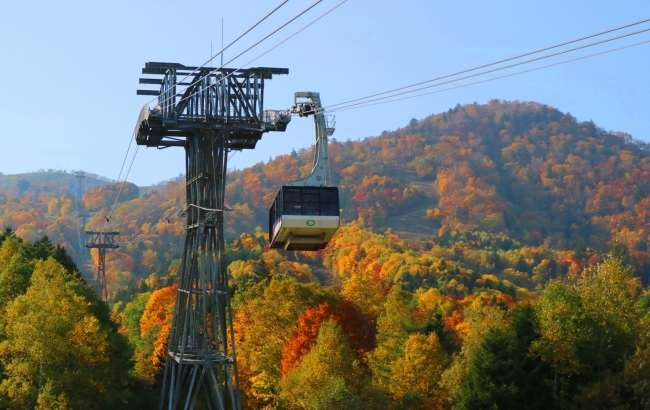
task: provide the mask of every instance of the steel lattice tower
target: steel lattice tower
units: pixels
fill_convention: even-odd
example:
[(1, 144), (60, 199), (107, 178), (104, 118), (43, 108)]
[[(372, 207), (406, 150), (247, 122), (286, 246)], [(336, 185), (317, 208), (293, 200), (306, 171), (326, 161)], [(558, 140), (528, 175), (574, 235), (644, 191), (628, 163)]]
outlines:
[(89, 216), (88, 212), (82, 204), (82, 199), (84, 191), (83, 181), (85, 177), (85, 171), (77, 171), (75, 175), (76, 180), (75, 195), (76, 221), (77, 225), (78, 249), (78, 265), (81, 266), (83, 262), (86, 247), (82, 237), (84, 230), (85, 230), (86, 220)]
[(119, 235), (119, 232), (104, 232), (86, 231), (86, 234), (90, 236), (85, 246), (87, 248), (97, 248), (99, 253), (98, 264), (95, 279), (96, 287), (96, 291), (102, 300), (107, 301), (107, 296), (106, 280), (105, 269), (106, 265), (105, 258), (107, 249), (114, 249), (120, 247), (114, 240), (115, 236)]
[[(152, 110), (147, 104), (142, 108), (136, 127), (136, 140), (139, 145), (161, 148), (180, 146), (185, 147), (187, 208), (186, 237), (181, 271), (168, 347), (160, 405), (160, 409), (193, 409), (198, 402), (210, 409), (241, 409), (241, 404), (225, 256), (223, 227), (224, 223), (227, 153), (232, 150), (253, 149), (263, 133), (270, 131), (284, 131), (290, 119), (289, 111), (263, 110), (264, 80), (269, 79), (275, 74), (288, 74), (288, 69), (268, 68), (254, 68), (242, 70), (187, 67), (177, 63), (147, 63), (142, 73), (163, 75), (162, 79), (142, 78), (139, 83), (160, 85), (160, 91), (138, 90), (138, 95), (158, 95), (158, 103)], [(192, 74), (184, 85), (189, 85), (181, 95), (177, 95), (177, 77)]]

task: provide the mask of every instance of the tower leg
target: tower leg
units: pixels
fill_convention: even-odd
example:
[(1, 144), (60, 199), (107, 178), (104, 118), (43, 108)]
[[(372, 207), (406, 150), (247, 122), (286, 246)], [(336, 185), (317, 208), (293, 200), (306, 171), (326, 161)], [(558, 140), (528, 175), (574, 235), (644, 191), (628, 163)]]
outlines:
[(98, 266), (95, 280), (97, 285), (97, 292), (100, 297), (103, 301), (107, 300), (106, 280), (105, 271), (105, 262), (106, 248), (99, 248), (99, 262)]
[(203, 130), (186, 139), (187, 212), (186, 240), (174, 313), (168, 344), (168, 351), (160, 405), (159, 410), (193, 409), (198, 402), (206, 403), (208, 408), (241, 410), (241, 402), (238, 392), (238, 383), (231, 312), (229, 302), (223, 230), (223, 214), (226, 172), (226, 140), (228, 133)]

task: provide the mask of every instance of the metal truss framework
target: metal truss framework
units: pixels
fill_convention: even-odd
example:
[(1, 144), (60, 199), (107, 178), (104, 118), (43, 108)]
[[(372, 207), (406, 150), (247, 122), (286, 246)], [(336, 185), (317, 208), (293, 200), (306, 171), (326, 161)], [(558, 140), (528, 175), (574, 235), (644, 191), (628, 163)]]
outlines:
[(99, 261), (95, 278), (96, 290), (102, 300), (107, 301), (107, 295), (105, 269), (106, 264), (105, 259), (107, 249), (114, 249), (120, 247), (115, 241), (115, 236), (119, 235), (119, 232), (104, 232), (86, 231), (86, 234), (90, 236), (85, 246), (87, 248), (97, 248), (99, 252)]
[[(180, 146), (185, 147), (186, 159), (187, 224), (185, 246), (170, 335), (159, 410), (192, 409), (198, 407), (212, 409), (241, 409), (241, 403), (224, 246), (224, 201), (228, 152), (232, 150), (252, 149), (264, 133), (270, 131), (284, 131), (291, 117), (288, 111), (263, 110), (264, 80), (271, 78), (273, 74), (288, 74), (288, 69), (266, 68), (254, 68), (238, 71), (226, 68), (215, 72), (208, 68), (198, 70), (192, 81), (184, 84), (176, 84), (177, 79), (190, 73), (195, 68), (173, 63), (146, 63), (143, 74), (162, 74), (163, 79), (140, 79), (141, 84), (160, 84), (160, 91), (137, 90), (139, 95), (158, 95), (158, 103), (152, 110), (146, 104), (141, 111), (136, 128), (136, 142), (140, 145), (161, 148)], [(176, 96), (177, 86), (187, 86), (182, 95)]]
[(76, 222), (77, 226), (78, 252), (77, 258), (78, 265), (81, 266), (85, 258), (86, 254), (85, 249), (86, 249), (84, 241), (82, 237), (89, 214), (83, 205), (82, 201), (82, 197), (84, 193), (84, 186), (83, 181), (85, 178), (85, 171), (77, 171), (75, 174), (76, 181), (75, 194)]
[[(150, 147), (165, 148), (171, 146), (185, 146), (185, 139), (198, 130), (228, 131), (227, 148), (237, 150), (254, 148), (263, 133), (270, 131), (284, 131), (291, 118), (289, 111), (263, 110), (265, 81), (275, 75), (288, 73), (288, 69), (276, 68), (253, 68), (239, 70), (224, 68), (217, 71), (206, 67), (199, 69), (175, 63), (158, 63), (150, 62), (142, 69), (142, 73), (163, 75), (162, 79), (140, 78), (140, 84), (160, 84), (160, 91), (144, 90), (137, 90), (138, 95), (158, 95), (158, 104), (152, 109), (146, 104), (142, 109), (137, 123), (136, 136), (138, 144)], [(195, 70), (192, 80), (184, 83), (177, 83), (178, 78), (191, 74)], [(183, 86), (187, 86), (183, 92), (178, 90)]]

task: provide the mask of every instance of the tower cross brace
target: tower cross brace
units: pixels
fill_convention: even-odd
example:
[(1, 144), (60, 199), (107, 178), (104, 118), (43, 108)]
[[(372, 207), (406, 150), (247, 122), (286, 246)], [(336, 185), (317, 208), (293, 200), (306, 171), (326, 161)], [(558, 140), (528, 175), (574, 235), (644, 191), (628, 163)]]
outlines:
[[(147, 104), (142, 108), (136, 127), (136, 141), (138, 145), (161, 148), (176, 146), (185, 147), (187, 209), (186, 238), (171, 329), (169, 338), (159, 410), (194, 409), (198, 404), (201, 408), (241, 410), (241, 402), (228, 283), (223, 230), (224, 223), (227, 153), (232, 150), (252, 149), (266, 131), (284, 131), (291, 118), (289, 111), (263, 110), (264, 81), (278, 74), (288, 74), (288, 69), (274, 68), (251, 68), (243, 70), (199, 68), (173, 63), (147, 63), (142, 73), (163, 75), (161, 80), (148, 78), (140, 79), (140, 83), (161, 85), (159, 90), (138, 90), (137, 95), (158, 95), (158, 103), (152, 110)], [(183, 93), (177, 91), (177, 78), (194, 74)]]

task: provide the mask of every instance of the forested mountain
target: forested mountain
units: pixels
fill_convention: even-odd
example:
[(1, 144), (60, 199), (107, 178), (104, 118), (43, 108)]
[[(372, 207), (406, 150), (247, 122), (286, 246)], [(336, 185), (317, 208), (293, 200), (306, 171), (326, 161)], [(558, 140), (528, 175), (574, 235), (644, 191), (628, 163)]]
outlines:
[[(246, 408), (383, 409), (519, 409), (524, 402), (531, 409), (613, 408), (638, 409), (650, 407), (650, 354), (648, 269), (650, 221), (650, 147), (623, 133), (608, 132), (544, 104), (496, 101), (466, 105), (410, 123), (401, 129), (358, 141), (330, 141), (332, 182), (340, 188), (343, 226), (323, 252), (283, 253), (269, 249), (265, 231), (268, 208), (282, 183), (306, 176), (312, 167), (310, 151), (294, 152), (228, 175), (226, 201), (234, 210), (226, 214), (227, 256), (233, 302), (240, 379)], [(145, 191), (127, 183), (107, 223), (120, 186), (109, 183), (86, 191), (78, 207), (91, 213), (84, 229), (106, 228), (122, 232), (117, 240), (135, 242), (107, 253), (107, 272), (111, 320), (128, 343), (130, 389), (137, 389), (142, 402), (124, 401), (131, 408), (153, 408), (162, 372), (184, 236), (184, 180), (169, 180)], [(73, 197), (65, 184), (16, 184), (0, 190), (0, 226), (12, 226), (16, 236), (35, 241), (44, 234), (76, 257), (77, 235)], [(16, 239), (7, 230), (0, 252), (0, 291), (11, 270), (1, 261), (14, 256)], [(16, 403), (0, 386), (0, 403)], [(26, 278), (13, 298), (29, 292)], [(93, 263), (80, 264), (87, 275), (92, 273)], [(0, 350), (0, 373), (6, 360)]]
[(36, 240), (44, 235), (48, 235), (55, 243), (64, 245), (76, 258), (77, 244), (76, 220), (77, 210), (75, 198), (80, 187), (90, 190), (112, 183), (107, 179), (91, 173), (85, 173), (81, 181), (72, 173), (61, 171), (48, 170), (25, 174), (11, 175), (0, 175), (0, 227), (13, 227), (19, 236), (28, 240)]
[[(646, 144), (633, 140), (628, 134), (606, 132), (591, 122), (578, 122), (570, 115), (542, 104), (493, 101), (486, 105), (466, 105), (417, 121), (399, 130), (360, 141), (332, 142), (330, 149), (333, 183), (342, 190), (344, 218), (348, 221), (356, 220), (360, 225), (381, 230), (391, 218), (421, 203), (424, 209), (420, 214), (421, 222), (435, 228), (438, 235), (483, 231), (503, 234), (531, 245), (544, 245), (565, 249), (603, 248), (615, 241), (622, 242), (639, 257), (646, 256), (648, 224), (650, 152)], [(235, 173), (230, 177), (229, 196), (232, 202), (248, 204), (260, 222), (264, 220), (266, 207), (283, 181), (295, 179), (309, 171), (309, 154), (289, 155)]]
[[(470, 104), (416, 121), (401, 129), (358, 141), (331, 141), (330, 152), (333, 184), (340, 186), (343, 221), (382, 232), (388, 227), (406, 237), (444, 238), (470, 232), (484, 232), (503, 235), (527, 245), (582, 252), (588, 248), (603, 251), (617, 242), (624, 244), (639, 262), (645, 264), (648, 254), (650, 172), (650, 152), (646, 144), (633, 140), (628, 134), (606, 132), (591, 122), (578, 123), (571, 115), (538, 103), (500, 102), (495, 100), (486, 105)], [(146, 233), (157, 225), (160, 231), (133, 250), (124, 250), (129, 260), (122, 262), (144, 275), (181, 251), (183, 219), (165, 220), (184, 204), (184, 190), (182, 181), (168, 181), (139, 196), (137, 187), (127, 183), (108, 227), (122, 233), (120, 240), (127, 240)], [(21, 237), (34, 240), (46, 233), (56, 243), (66, 244), (69, 251), (76, 256), (76, 225), (71, 174), (66, 182), (29, 182), (28, 176), (15, 178), (14, 185), (3, 183), (0, 193), (0, 226), (13, 226)], [(235, 210), (228, 214), (226, 236), (233, 238), (267, 224), (267, 209), (282, 184), (306, 175), (311, 168), (311, 154), (303, 150), (229, 174), (226, 200)], [(102, 226), (119, 189), (115, 184), (87, 191), (81, 203), (92, 215), (85, 228), (92, 229)]]
[[(67, 189), (71, 192), (75, 192), (75, 189), (78, 183), (75, 172), (67, 172), (63, 170), (56, 170), (50, 169), (48, 170), (40, 170), (36, 172), (23, 174), (5, 175), (0, 172), (0, 189), (11, 191), (15, 189), (19, 191), (24, 191), (33, 185), (37, 193), (39, 188), (47, 193), (52, 188), (57, 187), (60, 189)], [(87, 190), (110, 183), (111, 180), (95, 174), (84, 172), (83, 184)]]

